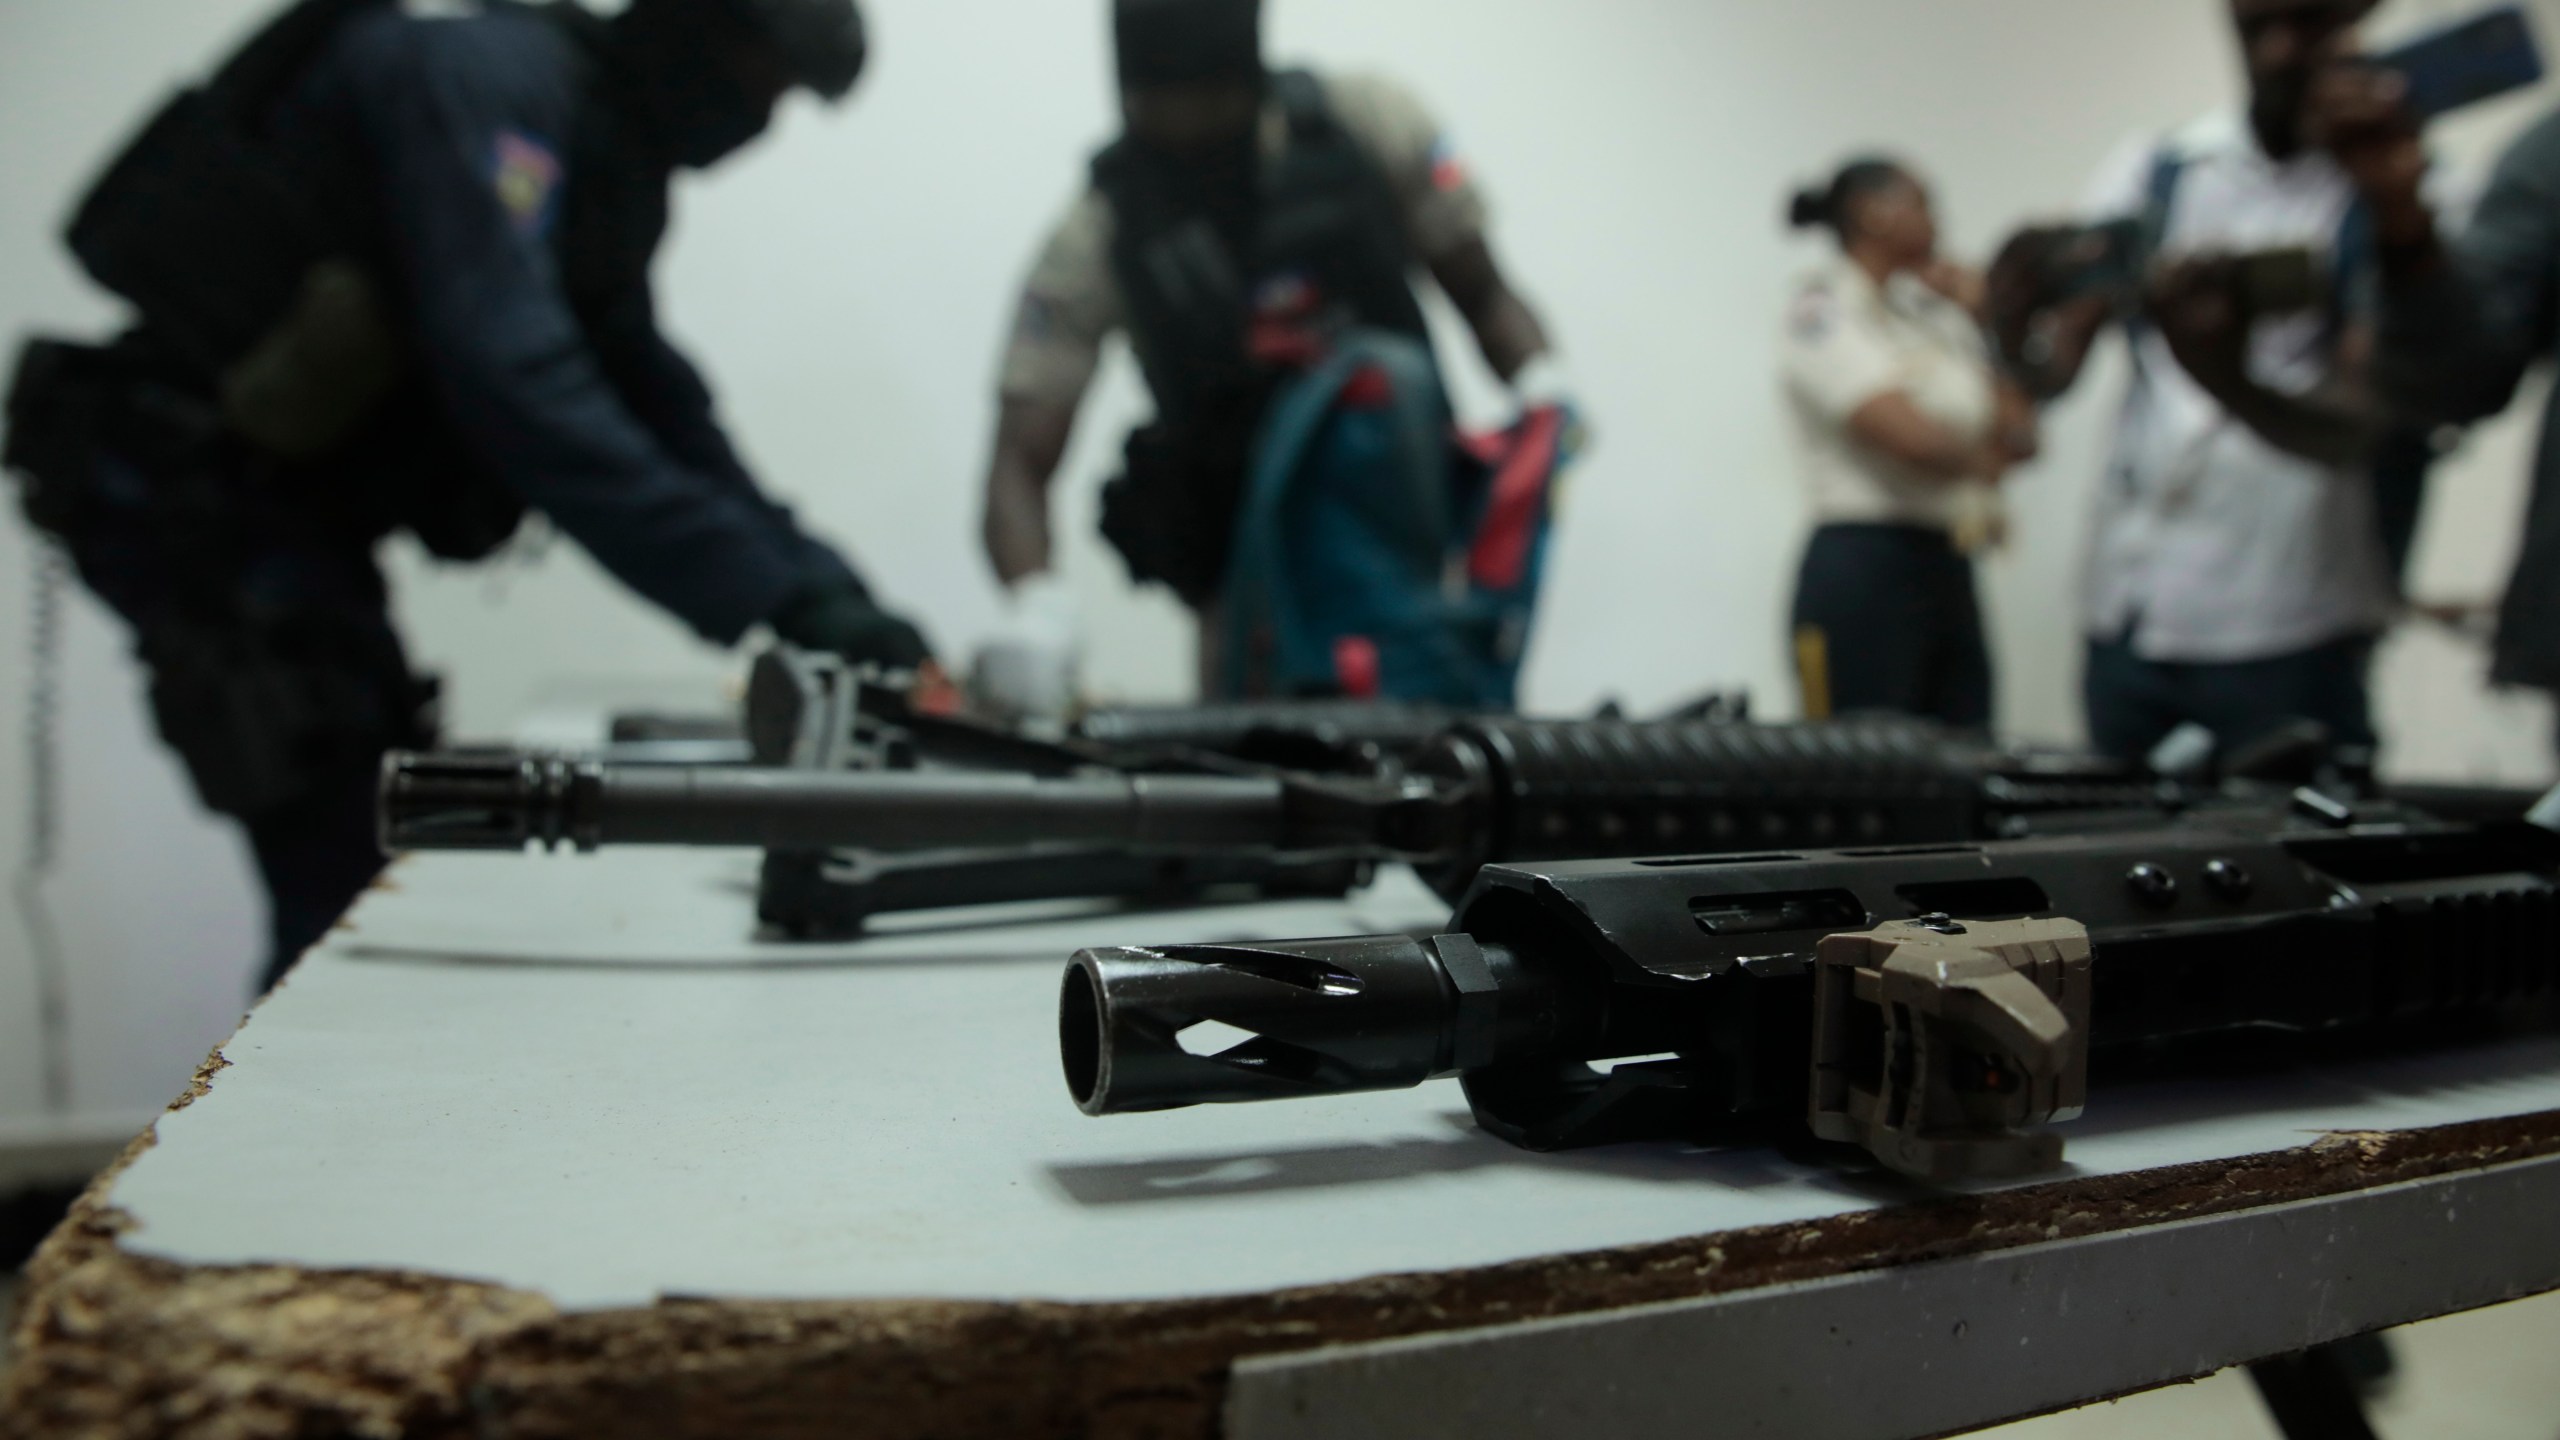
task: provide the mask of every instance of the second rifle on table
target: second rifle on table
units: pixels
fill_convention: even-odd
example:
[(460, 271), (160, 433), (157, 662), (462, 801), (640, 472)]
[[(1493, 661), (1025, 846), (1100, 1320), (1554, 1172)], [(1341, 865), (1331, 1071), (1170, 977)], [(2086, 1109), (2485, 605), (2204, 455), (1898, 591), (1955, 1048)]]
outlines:
[(2042, 1126), (2079, 1115), (2096, 1057), (2113, 1061), (2218, 1035), (2294, 1033), (2365, 1045), (2560, 1021), (2560, 836), (2530, 823), (2456, 826), (2382, 806), (2360, 814), (2306, 793), (2291, 811), (2230, 809), (2166, 828), (1992, 843), (1679, 859), (1499, 865), (1486, 870), (1441, 934), (1087, 950), (1067, 970), (1060, 1000), (1061, 1052), (1071, 1096), (1090, 1114), (1403, 1088), (1457, 1076), (1482, 1127), (1529, 1149), (1750, 1133), (1750, 1122), (1799, 1116), (1818, 1137), (1860, 1144), (1890, 1168), (1933, 1181), (2037, 1172), (2060, 1163), (2061, 1141)]

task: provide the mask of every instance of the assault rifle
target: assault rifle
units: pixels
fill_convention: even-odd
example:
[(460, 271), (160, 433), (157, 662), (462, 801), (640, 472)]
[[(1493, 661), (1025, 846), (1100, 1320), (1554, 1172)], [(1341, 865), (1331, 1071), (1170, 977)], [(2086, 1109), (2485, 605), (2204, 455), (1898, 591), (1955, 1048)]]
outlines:
[[(2381, 805), (2361, 814), (2307, 791), (2293, 807), (2204, 813), (2167, 827), (1975, 844), (1487, 867), (1442, 934), (1083, 951), (1061, 989), (1061, 1052), (1072, 1097), (1091, 1115), (1407, 1087), (1455, 1075), (1483, 1128), (1540, 1151), (1659, 1137), (1710, 1137), (1756, 1120), (1802, 1114), (1818, 1137), (1860, 1143), (1890, 1168), (1934, 1181), (2033, 1172), (2058, 1164), (2062, 1143), (2041, 1126), (2078, 1115), (2092, 1069), (2154, 1047), (2247, 1029), (2299, 1032), (2354, 1045), (2472, 1026), (2560, 1020), (2560, 835), (2528, 823), (2454, 826)], [(1184, 1038), (1207, 1021), (1248, 1033), (1209, 1054)]]
[(1820, 726), (1476, 719), (1455, 724), (1404, 763), (1368, 773), (1324, 774), (1231, 764), (1219, 769), (1134, 771), (1099, 766), (1068, 773), (974, 770), (627, 766), (534, 756), (394, 756), (386, 768), (382, 812), (385, 847), (396, 850), (647, 844), (755, 846), (783, 854), (854, 850), (877, 856), (1072, 844), (1165, 861), (1338, 864), (1409, 861), (1445, 896), (1460, 895), (1484, 863), (1784, 845), (1877, 844), (1964, 840), (2011, 833), (2069, 812), (2074, 827), (2156, 815), (2161, 798), (2150, 777), (2073, 756), (2012, 756), (1909, 722)]

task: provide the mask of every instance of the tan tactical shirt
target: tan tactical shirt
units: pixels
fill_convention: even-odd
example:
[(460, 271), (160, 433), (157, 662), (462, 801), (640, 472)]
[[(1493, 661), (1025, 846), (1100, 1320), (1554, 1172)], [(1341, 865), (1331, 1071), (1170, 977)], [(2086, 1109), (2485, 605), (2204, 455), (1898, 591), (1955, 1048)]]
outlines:
[[(1097, 370), (1103, 344), (1125, 321), (1124, 301), (1110, 262), (1115, 223), (1109, 202), (1089, 187), (1073, 204), (1045, 242), (1025, 284), (999, 378), (1003, 398), (1075, 406)], [(1370, 74), (1320, 78), (1328, 103), (1345, 129), (1376, 161), (1398, 199), (1407, 235), (1417, 259), (1428, 266), (1483, 234), (1487, 209), (1475, 181), (1419, 100), (1398, 83)], [(1289, 141), (1286, 115), (1275, 101), (1262, 116), (1262, 142), (1267, 153), (1277, 154)]]

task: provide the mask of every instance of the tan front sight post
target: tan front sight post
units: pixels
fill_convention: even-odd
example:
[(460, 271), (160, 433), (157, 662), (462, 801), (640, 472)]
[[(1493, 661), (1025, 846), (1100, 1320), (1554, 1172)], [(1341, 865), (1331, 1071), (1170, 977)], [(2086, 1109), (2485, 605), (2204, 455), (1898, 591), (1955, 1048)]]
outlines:
[(1817, 952), (1810, 1123), (1819, 1137), (1862, 1145), (1890, 1169), (1931, 1182), (2012, 1176), (2054, 1168), (2061, 1160), (2062, 1140), (2038, 1127), (2078, 1116), (2085, 1101), (2092, 951), (2085, 927), (2069, 920), (1958, 921), (1935, 915), (1823, 939)]

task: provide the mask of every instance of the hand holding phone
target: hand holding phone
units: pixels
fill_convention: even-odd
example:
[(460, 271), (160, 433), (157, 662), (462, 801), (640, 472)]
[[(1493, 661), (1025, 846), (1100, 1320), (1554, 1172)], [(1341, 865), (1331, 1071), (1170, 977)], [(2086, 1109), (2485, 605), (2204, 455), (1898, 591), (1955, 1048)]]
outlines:
[(2422, 36), (2371, 59), (2371, 64), (2400, 78), (2402, 105), (2409, 118), (2420, 124), (2474, 104), (2534, 85), (2544, 78), (2546, 68), (2524, 9), (2509, 4)]

